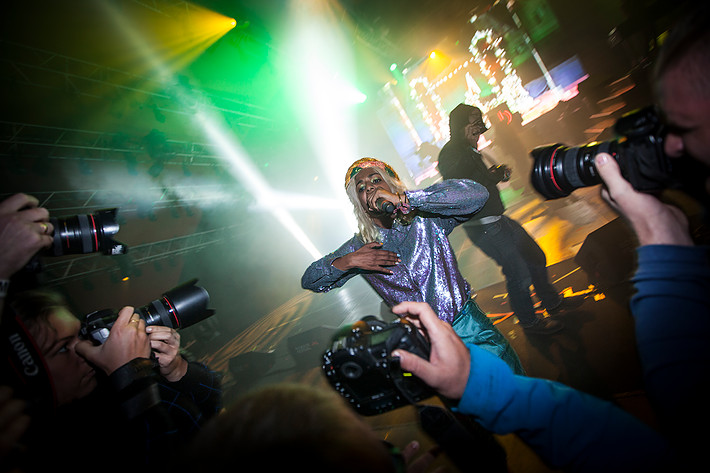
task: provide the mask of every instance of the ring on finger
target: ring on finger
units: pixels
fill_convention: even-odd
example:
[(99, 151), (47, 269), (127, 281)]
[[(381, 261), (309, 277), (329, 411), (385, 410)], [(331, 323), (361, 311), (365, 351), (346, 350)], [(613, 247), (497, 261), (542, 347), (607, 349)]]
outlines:
[(42, 229), (42, 234), (46, 234), (48, 230), (48, 225), (46, 223), (42, 222), (40, 222), (40, 225)]

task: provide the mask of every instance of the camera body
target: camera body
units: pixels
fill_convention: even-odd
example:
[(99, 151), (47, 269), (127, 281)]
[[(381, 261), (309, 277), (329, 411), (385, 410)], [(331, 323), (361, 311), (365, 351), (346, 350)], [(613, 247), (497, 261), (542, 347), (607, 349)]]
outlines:
[(610, 154), (619, 164), (622, 176), (629, 181), (636, 190), (649, 193), (659, 192), (676, 184), (670, 159), (665, 153), (663, 147), (663, 124), (654, 107), (650, 106), (623, 116), (615, 124), (615, 132), (621, 137), (617, 140), (592, 143), (577, 147), (570, 147), (560, 144), (538, 147), (531, 151), (534, 162), (531, 174), (531, 182), (536, 190), (545, 198), (549, 200), (567, 196), (577, 188), (595, 185), (602, 183), (594, 163), (594, 157), (599, 153), (604, 152)]
[(428, 360), (430, 349), (429, 343), (412, 324), (404, 319), (388, 324), (371, 316), (367, 316), (351, 326), (340, 331), (334, 336), (331, 348), (324, 353), (322, 368), (329, 382), (352, 406), (359, 413), (367, 416), (383, 413), (408, 404), (412, 404), (435, 394), (433, 390), (422, 381), (410, 373), (402, 371), (398, 359), (391, 356), (392, 350), (403, 349)]
[[(215, 311), (207, 308), (210, 300), (208, 292), (204, 288), (195, 285), (198, 279), (193, 279), (168, 291), (159, 298), (144, 306), (135, 309), (135, 313), (139, 314), (145, 321), (147, 326), (152, 325), (166, 326), (178, 330), (192, 325), (213, 315)], [(116, 311), (111, 309), (103, 309), (87, 314), (80, 328), (80, 337), (97, 345), (103, 344), (107, 340), (111, 329), (118, 315)]]

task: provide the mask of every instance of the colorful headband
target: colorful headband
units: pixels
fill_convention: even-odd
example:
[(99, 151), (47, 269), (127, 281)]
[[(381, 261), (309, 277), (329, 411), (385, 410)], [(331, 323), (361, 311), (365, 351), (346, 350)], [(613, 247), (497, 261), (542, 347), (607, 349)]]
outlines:
[(392, 167), (385, 163), (374, 158), (366, 157), (367, 158), (362, 158), (354, 162), (347, 170), (345, 178), (345, 188), (347, 188), (350, 181), (360, 171), (365, 168), (376, 167), (386, 171), (390, 176), (398, 180), (400, 179)]

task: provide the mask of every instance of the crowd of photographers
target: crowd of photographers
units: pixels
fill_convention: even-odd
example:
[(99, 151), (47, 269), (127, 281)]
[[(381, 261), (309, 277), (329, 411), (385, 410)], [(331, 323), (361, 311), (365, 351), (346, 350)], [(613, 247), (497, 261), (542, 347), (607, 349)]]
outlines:
[(39, 207), (35, 197), (18, 193), (0, 202), (0, 270), (2, 306), (3, 385), (0, 389), (0, 455), (4, 471), (32, 472), (71, 463), (74, 471), (92, 470), (107, 462), (111, 467), (136, 469), (164, 464), (168, 456), (186, 445), (206, 422), (222, 409), (221, 375), (199, 363), (187, 360), (180, 352), (180, 335), (174, 328), (158, 324), (147, 326), (145, 319), (130, 306), (123, 307), (118, 313), (103, 344), (95, 344), (80, 333), (82, 324), (59, 293), (40, 287), (24, 287), (14, 290), (12, 277), (20, 272), (38, 252), (52, 244), (53, 227), (46, 209)]
[[(417, 444), (410, 444), (402, 453), (382, 442), (337, 394), (307, 387), (272, 386), (243, 398), (221, 415), (220, 377), (202, 365), (187, 362), (179, 353), (179, 334), (168, 327), (148, 327), (131, 306), (121, 309), (106, 341), (100, 347), (79, 338), (80, 323), (61, 300), (40, 292), (8, 296), (10, 278), (39, 250), (51, 244), (49, 214), (31, 197), (20, 194), (0, 202), (0, 296), (4, 305), (3, 331), (15, 322), (36, 345), (44, 360), (40, 364), (25, 356), (25, 368), (42, 365), (52, 382), (46, 395), (21, 399), (7, 387), (0, 388), (0, 457), (4, 468), (30, 471), (54, 464), (73, 464), (78, 470), (105, 466), (171, 465), (171, 469), (190, 471), (236, 468), (252, 460), (266, 472), (293, 465), (314, 471), (423, 471), (432, 457), (431, 453), (411, 463)], [(710, 361), (707, 349), (710, 320), (710, 266), (706, 247), (695, 245), (685, 214), (652, 195), (638, 191), (625, 179), (616, 160), (605, 152), (596, 156), (595, 165), (604, 183), (602, 196), (630, 222), (640, 242), (631, 308), (646, 389), (660, 425), (652, 428), (610, 402), (601, 400), (556, 382), (514, 374), (504, 362), (474, 345), (465, 345), (448, 324), (439, 320), (427, 303), (403, 302), (392, 309), (425, 333), (431, 346), (428, 360), (399, 349), (392, 353), (403, 366), (451, 402), (452, 411), (471, 416), (492, 433), (517, 433), (550, 467), (567, 471), (674, 471), (696, 466), (707, 439), (708, 405), (703, 399)], [(708, 7), (703, 5), (672, 31), (657, 62), (658, 101), (666, 121), (665, 148), (670, 158), (693, 159), (710, 166), (710, 37)], [(17, 338), (14, 347), (21, 347), (26, 338)]]

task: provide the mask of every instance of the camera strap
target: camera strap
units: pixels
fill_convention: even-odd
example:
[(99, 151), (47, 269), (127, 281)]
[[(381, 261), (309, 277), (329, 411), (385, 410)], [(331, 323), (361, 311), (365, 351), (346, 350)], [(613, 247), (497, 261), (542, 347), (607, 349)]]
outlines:
[(39, 348), (25, 326), (14, 313), (3, 316), (1, 334), (4, 356), (7, 361), (2, 371), (9, 371), (8, 378), (17, 396), (23, 398), (31, 403), (33, 408), (49, 408), (54, 409), (56, 405), (56, 398), (53, 384), (47, 366)]

